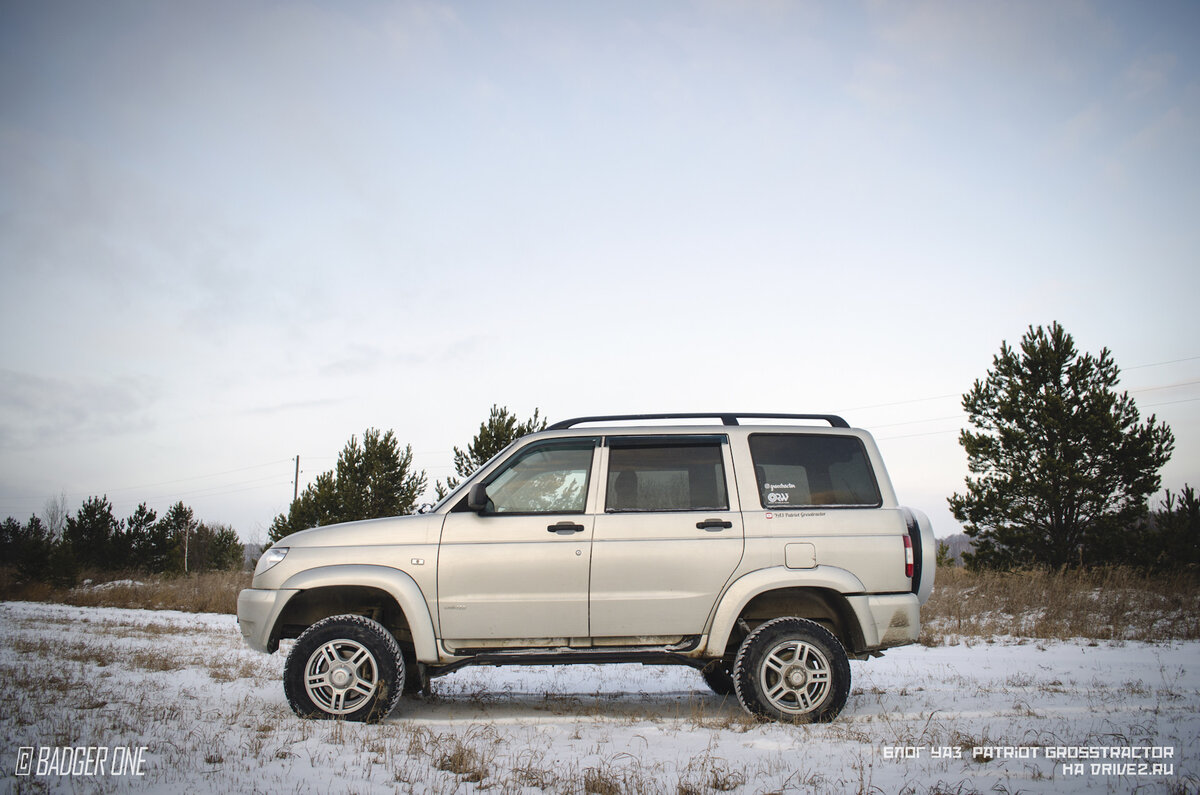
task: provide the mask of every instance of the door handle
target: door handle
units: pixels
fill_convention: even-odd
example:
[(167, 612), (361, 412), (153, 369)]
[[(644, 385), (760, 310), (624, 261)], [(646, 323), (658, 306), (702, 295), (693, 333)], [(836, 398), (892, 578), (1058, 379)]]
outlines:
[(723, 529), (727, 529), (732, 527), (732, 521), (724, 521), (717, 519), (708, 519), (697, 523), (696, 528), (703, 529), (709, 532), (718, 532)]
[(569, 521), (563, 521), (547, 527), (548, 532), (560, 534), (573, 533), (581, 532), (585, 529), (583, 525), (574, 523)]

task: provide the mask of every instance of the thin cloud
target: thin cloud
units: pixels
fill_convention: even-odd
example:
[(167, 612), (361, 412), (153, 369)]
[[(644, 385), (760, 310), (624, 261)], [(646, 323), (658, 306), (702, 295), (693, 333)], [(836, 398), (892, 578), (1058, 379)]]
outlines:
[(4, 369), (0, 371), (0, 450), (17, 451), (35, 446), (69, 444), (145, 430), (153, 425), (148, 411), (153, 404), (153, 387), (127, 379), (56, 378)]

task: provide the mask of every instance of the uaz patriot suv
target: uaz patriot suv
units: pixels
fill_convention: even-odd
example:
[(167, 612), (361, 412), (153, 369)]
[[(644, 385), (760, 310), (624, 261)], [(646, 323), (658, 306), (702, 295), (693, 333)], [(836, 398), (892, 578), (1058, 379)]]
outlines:
[(296, 639), (285, 662), (284, 687), (289, 703), (300, 716), (375, 721), (391, 713), (401, 695), (467, 665), (633, 662), (692, 666), (718, 694), (735, 695), (746, 711), (795, 723), (833, 719), (843, 708), (850, 690), (849, 658), (862, 659), (917, 640), (920, 609), (934, 586), (934, 539), (927, 516), (899, 506), (873, 438), (834, 415), (716, 413), (587, 417), (565, 421), (515, 441), (427, 513), (320, 527), (286, 537), (262, 554), (251, 587), (238, 596), (238, 621), (249, 646), (272, 654), (282, 639)]

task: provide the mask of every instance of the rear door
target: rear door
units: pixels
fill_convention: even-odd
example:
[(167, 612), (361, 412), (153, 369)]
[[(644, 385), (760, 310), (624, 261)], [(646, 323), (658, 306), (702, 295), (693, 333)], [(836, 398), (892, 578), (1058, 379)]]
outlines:
[(716, 599), (743, 556), (743, 526), (731, 478), (732, 464), (726, 435), (607, 436), (602, 456), (604, 492), (594, 525), (590, 597), (591, 634), (594, 639), (621, 639), (633, 643), (659, 638), (701, 633)]

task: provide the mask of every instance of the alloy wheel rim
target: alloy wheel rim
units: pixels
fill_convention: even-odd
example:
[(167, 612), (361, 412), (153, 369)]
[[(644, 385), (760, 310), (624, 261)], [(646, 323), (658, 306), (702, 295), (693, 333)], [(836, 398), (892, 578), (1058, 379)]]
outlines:
[(306, 664), (304, 678), (306, 692), (314, 704), (324, 712), (334, 715), (344, 715), (356, 711), (369, 701), (379, 687), (378, 667), (375, 658), (365, 646), (353, 640), (341, 639), (327, 642), (313, 652)]
[(831, 669), (828, 659), (819, 648), (799, 640), (788, 640), (775, 645), (764, 657), (759, 672), (759, 685), (767, 701), (780, 712), (791, 715), (801, 715), (809, 713), (819, 708), (829, 694), (831, 685)]

